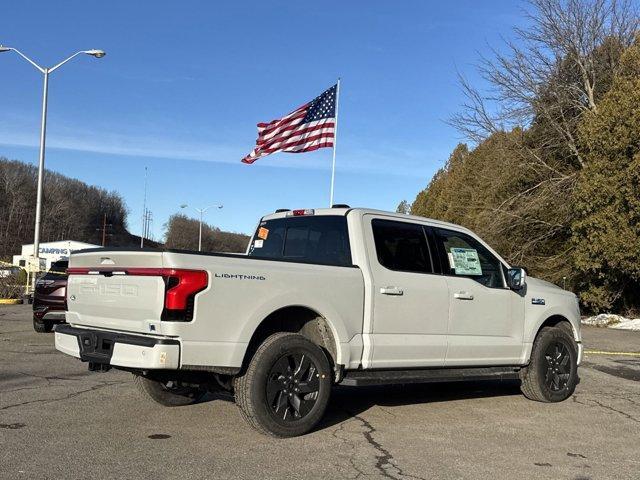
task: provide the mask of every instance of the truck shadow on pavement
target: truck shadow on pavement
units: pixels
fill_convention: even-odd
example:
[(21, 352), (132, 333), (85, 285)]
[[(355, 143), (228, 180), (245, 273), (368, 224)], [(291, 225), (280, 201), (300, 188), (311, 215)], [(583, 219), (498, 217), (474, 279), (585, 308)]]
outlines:
[[(330, 428), (353, 418), (359, 418), (360, 414), (375, 406), (384, 408), (389, 407), (446, 402), (457, 400), (512, 396), (521, 396), (520, 380), (505, 380), (501, 381), (485, 381), (423, 384), (405, 384), (382, 386), (356, 387), (333, 386), (331, 396), (324, 417), (312, 432)], [(218, 400), (234, 403), (233, 394), (227, 392), (219, 391), (205, 396), (198, 404)], [(392, 411), (384, 410), (391, 415), (395, 415)]]
[[(320, 430), (331, 427), (350, 419), (375, 406), (382, 407), (392, 407), (408, 405), (435, 403), (467, 399), (510, 396), (520, 396), (520, 380), (515, 380), (503, 381), (466, 382), (394, 385), (385, 386), (353, 387), (335, 386), (332, 391), (332, 395), (324, 417), (315, 430)], [(391, 415), (395, 414), (391, 411), (384, 410)]]

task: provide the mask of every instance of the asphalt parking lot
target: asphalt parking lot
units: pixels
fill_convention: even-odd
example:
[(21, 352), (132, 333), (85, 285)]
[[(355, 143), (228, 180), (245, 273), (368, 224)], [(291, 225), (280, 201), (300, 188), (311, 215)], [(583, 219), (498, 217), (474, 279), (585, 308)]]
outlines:
[[(134, 388), (131, 375), (123, 372), (90, 373), (83, 363), (55, 351), (52, 334), (36, 334), (31, 327), (30, 306), (0, 306), (0, 479), (42, 479), (109, 478), (144, 479), (185, 478), (315, 478), (472, 479), (485, 478), (640, 479), (640, 355), (587, 354), (580, 372), (581, 382), (573, 398), (560, 404), (544, 404), (525, 400), (514, 383), (485, 383), (364, 388), (336, 388), (326, 417), (319, 430), (300, 438), (277, 440), (259, 435), (244, 423), (234, 404), (226, 398), (217, 398), (189, 407), (163, 408), (143, 399)], [(622, 353), (640, 352), (640, 333), (591, 328), (583, 328), (586, 349)]]

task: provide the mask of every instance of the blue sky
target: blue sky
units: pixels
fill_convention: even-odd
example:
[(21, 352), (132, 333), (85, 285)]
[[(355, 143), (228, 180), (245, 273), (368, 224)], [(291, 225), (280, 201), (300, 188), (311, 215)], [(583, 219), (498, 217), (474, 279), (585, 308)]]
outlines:
[[(462, 138), (445, 121), (462, 103), (455, 70), (475, 79), (473, 64), (516, 25), (522, 25), (522, 3), (511, 0), (438, 2), (417, 1), (231, 2), (136, 2), (114, 1), (10, 2), (3, 6), (0, 22), (0, 43), (20, 49), (43, 66), (52, 65), (79, 49), (101, 48), (108, 52), (100, 61), (84, 55), (51, 74), (46, 168), (122, 193), (129, 209), (129, 229), (136, 234), (140, 231), (145, 165), (149, 170), (148, 205), (154, 216), (153, 234), (162, 237), (164, 221), (184, 203), (197, 208), (220, 202), (226, 208), (207, 212), (206, 221), (224, 229), (251, 233), (258, 217), (277, 208), (324, 207), (329, 201), (331, 149), (302, 154), (274, 154), (248, 166), (239, 162), (254, 146), (257, 122), (275, 119), (314, 97), (342, 77), (338, 140), (335, 202), (391, 210), (403, 199), (412, 201)], [(42, 79), (38, 71), (11, 52), (0, 55), (0, 155), (36, 164)]]

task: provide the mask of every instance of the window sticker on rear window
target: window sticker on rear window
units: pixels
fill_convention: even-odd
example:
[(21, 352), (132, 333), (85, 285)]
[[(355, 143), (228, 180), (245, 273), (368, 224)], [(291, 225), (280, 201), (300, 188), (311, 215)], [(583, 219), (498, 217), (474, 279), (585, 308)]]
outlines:
[(269, 232), (268, 228), (260, 227), (258, 231), (258, 238), (263, 240), (267, 240)]
[(264, 240), (259, 239), (254, 241), (254, 248), (262, 248), (263, 246)]
[(482, 271), (478, 254), (475, 249), (465, 248), (450, 248), (449, 260), (453, 269), (457, 275), (473, 275), (482, 276)]

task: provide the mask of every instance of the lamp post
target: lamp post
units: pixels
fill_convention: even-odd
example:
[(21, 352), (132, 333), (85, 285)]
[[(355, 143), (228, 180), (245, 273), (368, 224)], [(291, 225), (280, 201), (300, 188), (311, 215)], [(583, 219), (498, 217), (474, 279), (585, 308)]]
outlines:
[[(42, 67), (18, 50), (14, 48), (0, 45), (0, 53), (13, 51), (27, 61), (43, 74), (44, 80), (43, 89), (42, 110), (40, 140), (39, 162), (38, 167), (37, 190), (34, 238), (34, 262), (39, 270), (39, 254), (40, 232), (42, 203), (45, 148), (46, 131), (48, 88), (49, 75), (57, 69), (77, 56), (83, 54), (89, 55), (99, 59), (107, 55), (104, 51), (95, 49), (79, 51), (52, 67)], [(32, 287), (35, 283), (35, 274), (32, 279)]]
[[(197, 208), (193, 208), (199, 213), (199, 232), (198, 251), (201, 251), (202, 241), (202, 233), (203, 215), (208, 209), (215, 207), (219, 209), (223, 209), (223, 205), (219, 204), (215, 204), (201, 209)], [(180, 206), (183, 209), (188, 207), (187, 203)]]

